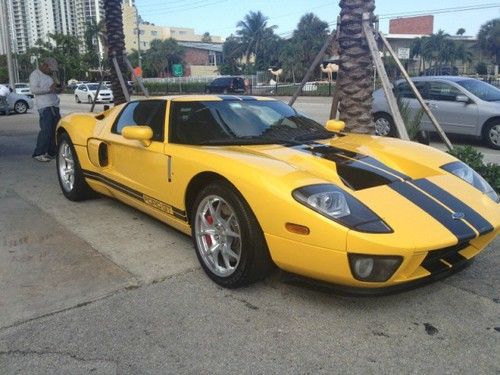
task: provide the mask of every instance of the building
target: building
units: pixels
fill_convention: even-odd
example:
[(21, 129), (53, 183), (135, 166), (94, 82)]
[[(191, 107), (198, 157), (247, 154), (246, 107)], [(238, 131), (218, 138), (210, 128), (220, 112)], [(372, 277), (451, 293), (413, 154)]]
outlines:
[(389, 34), (411, 34), (426, 35), (430, 35), (433, 33), (434, 15), (426, 15), (424, 16), (408, 17), (393, 19), (389, 20)]
[(222, 63), (223, 58), (222, 49), (222, 44), (195, 42), (179, 42), (179, 44), (185, 48), (185, 54), (184, 58), (185, 64), (185, 76), (211, 76), (219, 74), (218, 72), (218, 68)]
[[(126, 50), (128, 54), (139, 47), (142, 50), (149, 49), (151, 41), (155, 39), (165, 39), (172, 38), (178, 41), (187, 42), (202, 42), (203, 36), (195, 33), (195, 29), (189, 28), (158, 26), (142, 20), (133, 1), (128, 0), (123, 2), (123, 20)], [(212, 43), (223, 43), (221, 36), (211, 36)], [(140, 32), (138, 39), (138, 28)]]
[[(84, 35), (87, 22), (93, 22), (97, 23), (102, 19), (104, 14), (101, 0), (7, 0), (7, 12), (11, 49), (13, 53), (26, 53), (28, 49), (34, 47), (37, 41), (41, 40), (45, 42), (50, 42), (48, 35), (50, 33), (61, 33), (78, 37), (82, 42), (82, 52), (84, 52)], [(5, 42), (2, 37), (0, 41), (0, 53), (5, 53)]]

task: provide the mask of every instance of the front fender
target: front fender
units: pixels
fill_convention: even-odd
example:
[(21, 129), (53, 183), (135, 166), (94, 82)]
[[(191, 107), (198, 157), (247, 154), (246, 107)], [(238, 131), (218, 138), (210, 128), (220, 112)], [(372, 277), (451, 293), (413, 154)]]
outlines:
[(97, 120), (95, 117), (95, 114), (71, 114), (61, 119), (57, 127), (56, 133), (58, 136), (58, 140), (62, 130), (68, 133), (74, 145), (87, 146), (87, 140), (93, 136), (95, 127)]

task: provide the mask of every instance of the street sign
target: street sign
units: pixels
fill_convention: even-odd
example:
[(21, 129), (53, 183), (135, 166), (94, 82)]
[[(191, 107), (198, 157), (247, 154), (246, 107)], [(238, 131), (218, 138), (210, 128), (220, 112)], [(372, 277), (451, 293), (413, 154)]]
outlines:
[(173, 64), (172, 67), (172, 72), (173, 76), (178, 77), (182, 77), (183, 75), (183, 66), (180, 64)]
[(399, 47), (397, 51), (398, 58), (401, 60), (402, 59), (409, 59), (410, 57), (410, 48)]

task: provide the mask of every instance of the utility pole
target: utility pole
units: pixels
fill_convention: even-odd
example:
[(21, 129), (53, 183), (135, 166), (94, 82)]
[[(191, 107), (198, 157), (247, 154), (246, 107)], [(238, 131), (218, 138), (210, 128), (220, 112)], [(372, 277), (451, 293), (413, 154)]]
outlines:
[(1, 34), (3, 35), (5, 48), (6, 48), (7, 64), (9, 80), (9, 84), (12, 89), (14, 88), (15, 80), (14, 69), (13, 64), (11, 47), (10, 40), (10, 31), (9, 26), (8, 13), (7, 0), (1, 0), (0, 7), (0, 15), (3, 16), (3, 30), (1, 30)]
[(142, 59), (141, 55), (140, 36), (140, 19), (138, 10), (137, 5), (134, 5), (136, 9), (136, 24), (137, 34), (137, 38), (138, 50), (137, 48), (138, 54), (138, 64), (142, 71)]

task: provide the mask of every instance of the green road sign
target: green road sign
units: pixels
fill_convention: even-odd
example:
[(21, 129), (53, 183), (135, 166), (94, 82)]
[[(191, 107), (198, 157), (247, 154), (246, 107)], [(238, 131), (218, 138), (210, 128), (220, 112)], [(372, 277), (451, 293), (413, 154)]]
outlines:
[(173, 64), (172, 66), (172, 70), (173, 76), (178, 77), (182, 77), (183, 75), (183, 66), (180, 64)]

